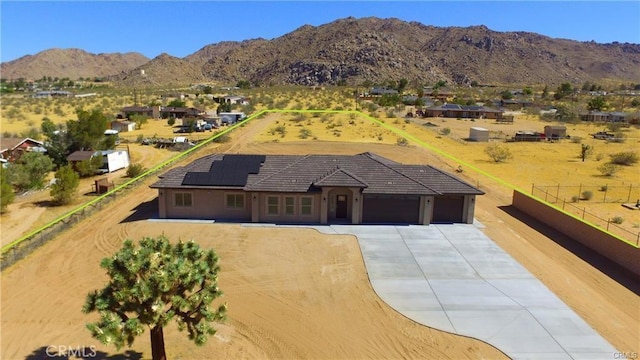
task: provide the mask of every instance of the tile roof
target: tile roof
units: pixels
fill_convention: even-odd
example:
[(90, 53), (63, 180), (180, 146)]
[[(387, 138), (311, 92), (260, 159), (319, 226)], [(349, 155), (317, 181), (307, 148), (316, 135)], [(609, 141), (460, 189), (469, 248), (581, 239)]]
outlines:
[[(412, 165), (403, 165), (371, 153), (363, 153), (356, 155), (307, 155), (303, 156), (281, 155), (266, 155), (257, 173), (248, 173), (245, 186), (235, 186), (246, 191), (279, 192), (301, 192), (318, 191), (321, 186), (362, 188), (364, 194), (432, 195), (451, 194), (482, 194), (481, 191), (449, 174), (428, 166)], [(155, 188), (201, 188), (204, 186), (190, 185), (183, 185), (183, 181), (189, 172), (206, 172), (214, 169), (214, 162), (223, 161), (226, 155), (210, 155), (195, 161), (187, 166), (171, 170), (162, 176), (160, 180), (150, 187)], [(206, 188), (224, 188), (224, 186), (206, 186)]]

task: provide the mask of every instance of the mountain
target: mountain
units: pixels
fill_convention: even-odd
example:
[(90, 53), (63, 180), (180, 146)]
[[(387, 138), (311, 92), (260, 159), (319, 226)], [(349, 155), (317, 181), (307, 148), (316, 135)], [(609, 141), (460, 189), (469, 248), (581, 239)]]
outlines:
[[(421, 83), (433, 83), (440, 80), (458, 84), (470, 83), (523, 85), (598, 82), (605, 80), (640, 83), (640, 44), (618, 43), (603, 44), (552, 38), (535, 33), (521, 32), (495, 32), (484, 26), (460, 27), (437, 27), (395, 19), (365, 18), (357, 19), (350, 17), (319, 26), (306, 25), (275, 39), (254, 39), (237, 42), (227, 41), (209, 45), (182, 59), (164, 54), (146, 63), (139, 54), (140, 62), (135, 64), (131, 61), (116, 70), (114, 64), (104, 65), (96, 59), (110, 56), (113, 60), (117, 55), (91, 55), (78, 50), (49, 50), (31, 57), (25, 57), (2, 65), (2, 77), (21, 73), (23, 77), (34, 78), (44, 75), (74, 77), (67, 75), (43, 74), (41, 70), (76, 71), (77, 76), (101, 76), (109, 74), (116, 85), (184, 85), (206, 81), (231, 84), (243, 79), (258, 84), (291, 84), (308, 85), (344, 83), (359, 84), (366, 80), (376, 83), (404, 78)], [(30, 63), (39, 63), (38, 67), (31, 67)], [(78, 61), (68, 54), (77, 54)], [(79, 69), (87, 69), (82, 74)]]
[(45, 76), (64, 78), (77, 79), (81, 77), (86, 78), (103, 77), (124, 71), (128, 71), (149, 61), (146, 57), (139, 53), (132, 52), (126, 53), (110, 53), (92, 54), (80, 49), (56, 49), (44, 50), (34, 55), (27, 55), (12, 61), (0, 64), (0, 73), (2, 78), (11, 79), (23, 78), (28, 79), (39, 79)]
[(207, 46), (185, 59), (209, 59), (202, 67), (204, 75), (210, 79), (222, 82), (232, 82), (244, 79), (256, 83), (293, 84), (310, 85), (343, 82), (356, 84), (368, 79), (374, 82), (404, 78), (415, 81), (432, 83), (441, 80), (461, 84), (473, 82), (499, 84), (558, 84), (562, 82), (581, 83), (585, 81), (615, 80), (640, 82), (640, 45), (624, 43), (602, 44), (552, 38), (533, 33), (521, 32), (495, 32), (484, 26), (440, 28), (396, 19), (365, 18), (361, 19), (347, 18), (316, 27), (305, 25), (286, 35), (269, 41), (259, 40), (242, 43)]
[(202, 82), (206, 80), (202, 72), (201, 67), (191, 62), (163, 53), (145, 64), (128, 71), (124, 71), (119, 74), (107, 77), (108, 80), (120, 86), (127, 87), (149, 87), (173, 85), (182, 85), (188, 83)]

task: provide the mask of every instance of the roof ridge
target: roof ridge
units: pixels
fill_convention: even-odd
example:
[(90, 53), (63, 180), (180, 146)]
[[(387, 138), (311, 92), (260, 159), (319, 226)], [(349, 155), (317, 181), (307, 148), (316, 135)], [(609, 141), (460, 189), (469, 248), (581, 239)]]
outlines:
[[(369, 156), (366, 156), (377, 162), (383, 166), (404, 177), (416, 183), (437, 194), (441, 194), (440, 192), (428, 186), (422, 182), (411, 177), (399, 171), (388, 165), (381, 162), (380, 161)], [(402, 165), (404, 164), (400, 164), (398, 165)]]
[(338, 164), (336, 168), (324, 175), (319, 177), (312, 182), (314, 185), (319, 182), (339, 172), (341, 172), (345, 174), (355, 180), (368, 187), (369, 185), (367, 182), (362, 179), (346, 169), (341, 168)]
[(448, 177), (464, 184), (473, 188), (477, 188), (469, 183), (465, 181), (460, 178), (456, 177), (453, 175), (444, 171), (434, 167), (430, 165), (425, 165), (427, 166), (432, 169), (433, 169), (442, 174)]

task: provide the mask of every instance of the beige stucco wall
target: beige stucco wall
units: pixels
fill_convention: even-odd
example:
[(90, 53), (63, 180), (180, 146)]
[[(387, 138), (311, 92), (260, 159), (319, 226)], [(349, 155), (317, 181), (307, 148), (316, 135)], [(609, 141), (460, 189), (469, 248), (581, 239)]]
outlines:
[[(195, 189), (191, 190), (187, 189), (182, 190), (168, 189), (161, 189), (162, 194), (159, 195), (160, 213), (160, 218), (167, 218), (221, 219), (240, 220), (251, 221), (251, 205), (247, 194), (245, 194), (244, 207), (240, 209), (231, 209), (226, 207), (225, 199), (227, 194), (237, 194), (242, 192), (218, 190), (203, 190)], [(177, 207), (174, 203), (174, 193), (192, 193), (192, 207)]]
[(541, 201), (539, 201), (523, 193), (514, 190), (513, 195), (513, 206), (519, 210), (553, 228), (602, 255), (624, 268), (640, 276), (640, 249), (622, 241), (598, 228), (585, 223)]

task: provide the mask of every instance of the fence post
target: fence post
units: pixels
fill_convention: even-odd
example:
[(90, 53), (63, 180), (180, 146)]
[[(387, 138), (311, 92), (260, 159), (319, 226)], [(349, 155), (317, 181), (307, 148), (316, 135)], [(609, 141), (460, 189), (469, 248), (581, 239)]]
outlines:
[(559, 183), (557, 187), (556, 198), (556, 202), (559, 198), (559, 194), (560, 184)]
[(582, 189), (582, 184), (580, 183), (578, 195), (578, 199), (581, 199)]
[(535, 185), (533, 182), (532, 185), (531, 194), (534, 195), (534, 191)]
[(630, 202), (630, 198), (632, 190), (632, 184), (630, 184), (629, 192), (628, 197), (627, 203), (628, 202)]
[(606, 197), (608, 189), (608, 184), (605, 184), (604, 191), (604, 195), (603, 202), (606, 203)]
[(610, 219), (608, 217), (607, 222), (607, 228), (606, 228), (608, 232), (609, 230)]
[(585, 217), (586, 207), (583, 207), (583, 214), (582, 218), (584, 221)]
[(545, 202), (547, 202), (548, 191), (549, 190), (545, 189)]

